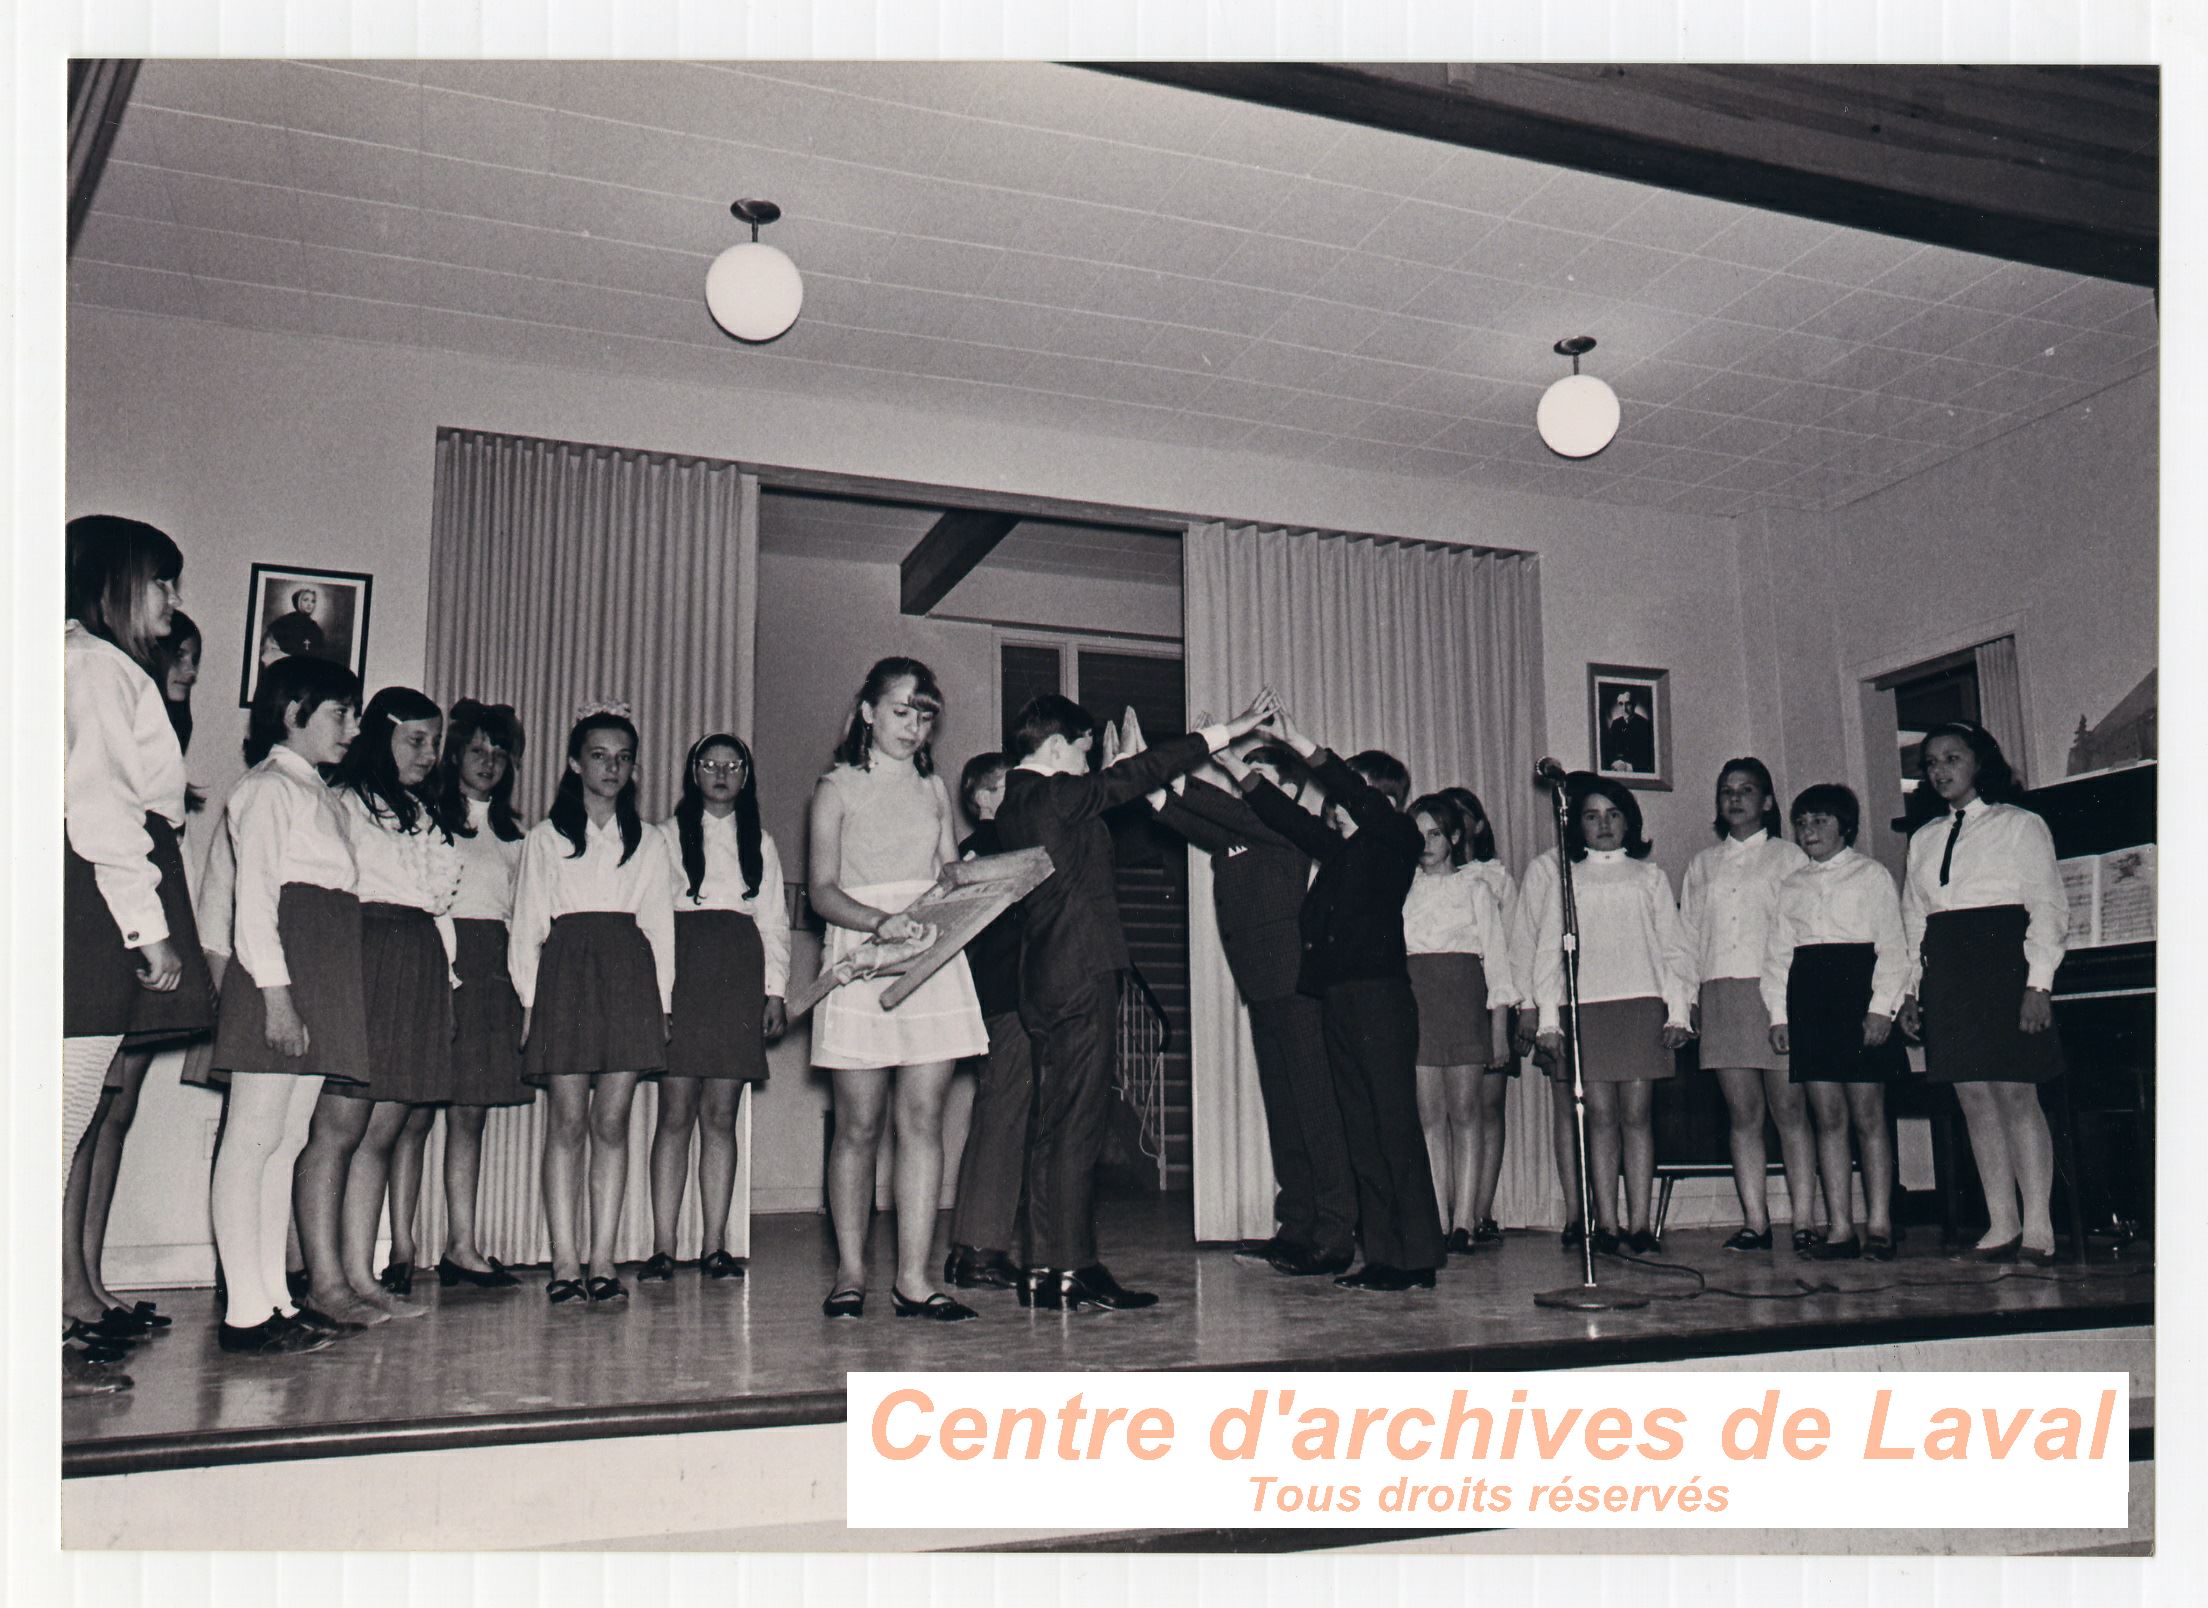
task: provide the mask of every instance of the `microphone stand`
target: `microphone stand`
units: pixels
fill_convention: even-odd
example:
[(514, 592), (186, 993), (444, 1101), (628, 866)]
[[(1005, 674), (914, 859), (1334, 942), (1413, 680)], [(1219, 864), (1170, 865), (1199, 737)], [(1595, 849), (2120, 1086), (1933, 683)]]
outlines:
[[(1582, 1230), (1582, 1285), (1536, 1293), (1533, 1303), (1538, 1307), (1578, 1311), (1634, 1310), (1648, 1305), (1646, 1297), (1599, 1288), (1595, 1272), (1595, 1238), (1594, 1189), (1587, 1136), (1586, 1095), (1580, 1051), (1579, 932), (1574, 869), (1567, 845), (1569, 805), (1563, 778), (1549, 782), (1556, 828), (1565, 984), (1563, 1053), (1573, 1100)], [(1616, 1186), (1614, 1179), (1606, 1181), (1614, 1193)]]

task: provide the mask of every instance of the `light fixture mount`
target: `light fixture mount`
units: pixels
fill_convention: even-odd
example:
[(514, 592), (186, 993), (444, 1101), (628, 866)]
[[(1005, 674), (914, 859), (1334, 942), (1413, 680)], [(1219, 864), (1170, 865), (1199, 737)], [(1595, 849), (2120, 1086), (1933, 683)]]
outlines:
[(1592, 336), (1581, 335), (1563, 339), (1556, 342), (1553, 349), (1557, 354), (1572, 358), (1574, 365), (1574, 373), (1578, 373), (1578, 360), (1586, 353), (1594, 349), (1599, 342)]
[(738, 220), (751, 226), (756, 241), (759, 226), (769, 225), (779, 220), (782, 214), (779, 205), (768, 200), (745, 198), (731, 202), (730, 211)]

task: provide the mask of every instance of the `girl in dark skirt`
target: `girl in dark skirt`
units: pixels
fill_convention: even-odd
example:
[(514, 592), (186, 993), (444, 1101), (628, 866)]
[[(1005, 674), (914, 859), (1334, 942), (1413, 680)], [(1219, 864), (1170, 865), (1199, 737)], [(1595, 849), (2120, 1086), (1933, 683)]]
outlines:
[(1474, 1248), (1501, 1244), (1503, 1235), (1493, 1215), (1506, 1139), (1506, 1100), (1511, 1080), (1520, 1076), (1516, 1024), (1528, 1002), (1516, 955), (1515, 923), (1518, 900), (1517, 883), (1498, 853), (1494, 830), (1481, 799), (1468, 787), (1452, 786), (1440, 789), (1441, 797), (1455, 805), (1466, 824), (1466, 858), (1462, 868), (1485, 884), (1500, 916), (1498, 947), (1482, 955), (1483, 971), (1492, 993), (1506, 978), (1509, 986), (1500, 992), (1515, 1005), (1503, 1013), (1510, 1036), (1501, 1044), (1501, 1059), (1478, 1078), (1475, 1111), (1479, 1141), (1469, 1209), (1460, 1220), (1470, 1224), (1470, 1245)]
[[(145, 1301), (126, 1307), (105, 1287), (101, 1274), (102, 1253), (124, 1145), (152, 1058), (166, 1045), (190, 1041), (205, 1049), (211, 1043), (203, 1031), (192, 1040), (177, 1031), (130, 1033), (112, 1062), (89, 1130), (77, 1148), (68, 1179), (64, 1213), (64, 1305), (66, 1312), (102, 1311), (97, 1328), (106, 1335), (133, 1338), (167, 1328), (171, 1320)], [(180, 608), (173, 613), (170, 634), (153, 645), (166, 714), (182, 751), (188, 754), (192, 725), (189, 692), (197, 678), (201, 640), (198, 628)], [(199, 791), (187, 785), (184, 791), (186, 815), (204, 807)], [(188, 921), (193, 914), (186, 900), (179, 917)], [(207, 1017), (212, 1025), (212, 997), (209, 993)]]
[[(510, 972), (522, 1006), (526, 1080), (549, 1089), (551, 1108), (543, 1156), (543, 1194), (552, 1248), (552, 1276), (546, 1292), (553, 1303), (624, 1299), (628, 1293), (615, 1274), (614, 1249), (626, 1178), (629, 1116), (638, 1075), (665, 1070), (675, 976), (674, 883), (663, 836), (646, 830), (636, 808), (637, 733), (625, 704), (594, 700), (580, 712), (567, 741), (567, 764), (548, 817), (530, 830), (524, 842), (509, 952)], [(583, 1245), (577, 1213), (585, 1136), (590, 1142), (591, 1243)]]
[[(1859, 801), (1845, 786), (1827, 783), (1810, 787), (1796, 797), (1791, 814), (1795, 835), (1808, 860), (1781, 883), (1769, 925), (1761, 988), (1772, 1049), (1790, 1058), (1790, 1077), (1805, 1090), (1817, 1133), (1818, 1157), (1828, 1211), (1828, 1234), (1808, 1253), (1816, 1259), (1892, 1259), (1896, 1251), (1890, 1214), (1896, 1163), (1883, 1100), (1886, 1084), (1906, 1071), (1906, 1055), (1891, 1026), (1907, 990), (1909, 963), (1898, 894), (1887, 870), (1853, 850), (1860, 823)], [(1866, 1198), (1866, 1237), (1859, 1246), (1852, 1223), (1851, 1124), (1859, 1150)]]
[(245, 755), (253, 767), (233, 792), (224, 813), (235, 865), (232, 959), (225, 972), (212, 1065), (229, 1074), (228, 1110), (212, 1176), (212, 1218), (218, 1256), (227, 1279), (226, 1316), (219, 1338), (224, 1350), (265, 1353), (309, 1349), (343, 1330), (348, 1321), (292, 1304), (285, 1278), (285, 1251), (296, 1164), (325, 1080), (361, 1082), (368, 1076), (357, 867), (339, 806), (317, 767), (341, 761), (358, 733), (358, 681), (340, 665), (296, 655), (262, 667), (249, 721)]
[(449, 910), (461, 874), (460, 856), (419, 790), (435, 766), (443, 719), (436, 703), (412, 688), (380, 689), (363, 713), (361, 733), (337, 771), (336, 785), (356, 854), (363, 927), (363, 982), (371, 1075), (367, 1083), (326, 1086), (299, 1166), (295, 1197), (313, 1304), (334, 1316), (365, 1322), (427, 1313), (378, 1281), (373, 1254), (383, 1211), (390, 1152), (412, 1108), (450, 1098), (452, 1021)]
[(1904, 930), (1920, 976), (1915, 1000), (1902, 1008), (1904, 1030), (1922, 1031), (1929, 1078), (1954, 1085), (1967, 1122), (1991, 1226), (1969, 1255), (1977, 1260), (2053, 1263), (2052, 1143), (2036, 1086), (2063, 1072), (2061, 1045), (2053, 1029), (2051, 986), (2066, 949), (2067, 905), (2048, 828), (2039, 816), (2010, 802), (2020, 790), (1996, 740), (1979, 725), (1956, 721), (1928, 732), (1920, 750), (1921, 781), (1947, 808), (1911, 837), (1903, 895)]
[[(445, 1108), (444, 1186), (447, 1214), (445, 1245), (437, 1266), (440, 1285), (508, 1288), (519, 1282), (478, 1245), (476, 1224), (482, 1137), (489, 1107), (532, 1104), (535, 1093), (522, 1079), (521, 1006), (508, 971), (509, 927), (525, 832), (512, 806), (514, 771), (525, 747), (522, 727), (511, 708), (462, 698), (452, 706), (433, 792), (439, 819), (458, 847), (463, 870), (450, 913), (455, 945), (450, 1102)], [(385, 1284), (408, 1283), (417, 1250), (414, 1225), (422, 1156), (433, 1111), (417, 1106), (393, 1152), (391, 1172), (392, 1267), (386, 1269)]]
[(1416, 1067), (1418, 1107), (1449, 1252), (1469, 1253), (1473, 1229), (1482, 1221), (1475, 1194), (1492, 1146), (1499, 1169), (1501, 1131), (1489, 1135), (1482, 1098), (1487, 1073), (1509, 1061), (1509, 1009), (1515, 1002), (1506, 955), (1505, 919), (1488, 881), (1469, 868), (1471, 828), (1458, 807), (1443, 795), (1429, 794), (1412, 803), (1410, 814), (1421, 835), (1420, 868), (1402, 907), (1406, 958), (1420, 1025)]
[(1794, 1250), (1805, 1255), (1820, 1242), (1814, 1228), (1816, 1184), (1815, 1150), (1804, 1096), (1789, 1077), (1787, 1058), (1773, 1048), (1759, 983), (1778, 885), (1804, 862), (1803, 851), (1784, 838), (1770, 770), (1757, 758), (1728, 759), (1717, 777), (1713, 828), (1720, 841), (1697, 854), (1681, 885), (1681, 917), (1695, 956), (1700, 1065), (1718, 1078), (1730, 1117), (1729, 1154), (1744, 1225), (1723, 1247), (1738, 1253), (1772, 1248), (1767, 1201), (1766, 1115), (1778, 1131), (1791, 1205)]
[(787, 1026), (784, 1002), (789, 962), (789, 931), (781, 866), (774, 841), (761, 827), (752, 755), (732, 734), (714, 734), (698, 740), (686, 758), (681, 799), (673, 816), (657, 828), (675, 873), (674, 916), (676, 959), (672, 1022), (651, 1157), (654, 1249), (639, 1278), (672, 1279), (677, 1225), (688, 1171), (691, 1131), (697, 1127), (702, 1239), (700, 1269), (708, 1278), (743, 1278), (744, 1266), (727, 1250), (727, 1227), (736, 1172), (736, 1120), (742, 1087), (766, 1077), (765, 1043), (779, 1038)]
[[(1579, 801), (1567, 825), (1566, 850), (1572, 856), (1580, 929), (1578, 1062), (1585, 1089), (1591, 1195), (1598, 1249), (1652, 1252), (1658, 1243), (1649, 1222), (1654, 1163), (1651, 1121), (1653, 1084), (1675, 1072), (1674, 1052), (1689, 1040), (1694, 961), (1667, 877), (1655, 863), (1632, 792), (1611, 778), (1576, 772), (1571, 792)], [(1564, 967), (1560, 875), (1554, 855), (1529, 865), (1521, 899), (1527, 910), (1529, 980), (1539, 1013), (1539, 1041), (1561, 1081), (1569, 1082), (1563, 1041)], [(1625, 1178), (1626, 1218), (1622, 1235), (1616, 1214), (1620, 1168)]]
[[(212, 990), (193, 926), (176, 835), (184, 820), (187, 788), (181, 746), (165, 709), (156, 646), (172, 629), (183, 557), (165, 533), (140, 522), (105, 515), (71, 520), (66, 531), (63, 1112), (62, 1163), (65, 1178), (98, 1106), (110, 1066), (128, 1034), (199, 1032), (212, 1021)], [(91, 1373), (89, 1364), (119, 1361), (118, 1347), (98, 1339), (72, 1351), (65, 1342), (121, 1328), (87, 1286), (65, 1292), (64, 1385), (72, 1395), (127, 1388), (126, 1377)]]

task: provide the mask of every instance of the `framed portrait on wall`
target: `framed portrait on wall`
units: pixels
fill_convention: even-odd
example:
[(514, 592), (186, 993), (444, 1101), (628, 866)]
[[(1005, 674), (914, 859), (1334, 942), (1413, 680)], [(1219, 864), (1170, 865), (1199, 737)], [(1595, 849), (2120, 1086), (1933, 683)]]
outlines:
[(1635, 789), (1668, 790), (1673, 786), (1668, 670), (1592, 663), (1588, 667), (1589, 746), (1590, 768)]
[(369, 574), (256, 563), (251, 569), (240, 695), (241, 707), (250, 706), (262, 667), (283, 657), (312, 656), (340, 664), (359, 676), (364, 674), (372, 578)]

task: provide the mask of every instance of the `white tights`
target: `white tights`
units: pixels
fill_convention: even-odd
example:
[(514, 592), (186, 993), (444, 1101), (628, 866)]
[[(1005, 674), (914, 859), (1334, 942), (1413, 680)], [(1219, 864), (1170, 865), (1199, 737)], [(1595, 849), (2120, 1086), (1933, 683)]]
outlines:
[(285, 1278), (285, 1257), (294, 1165), (305, 1144), (323, 1080), (317, 1076), (232, 1072), (223, 1140), (213, 1168), (211, 1208), (215, 1241), (227, 1285), (226, 1324), (247, 1328), (266, 1321), (272, 1312), (293, 1313)]

